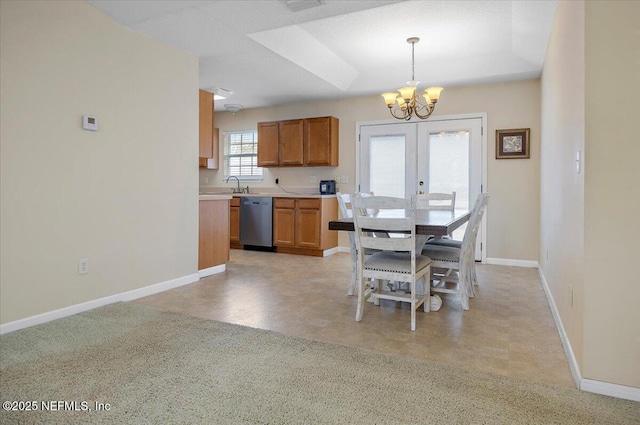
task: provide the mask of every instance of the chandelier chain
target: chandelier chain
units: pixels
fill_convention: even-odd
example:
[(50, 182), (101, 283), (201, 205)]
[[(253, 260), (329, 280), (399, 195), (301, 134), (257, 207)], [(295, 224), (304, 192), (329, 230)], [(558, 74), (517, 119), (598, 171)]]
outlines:
[(411, 81), (415, 81), (415, 58), (414, 53), (415, 45), (415, 41), (414, 41), (410, 44), (412, 44), (412, 72)]

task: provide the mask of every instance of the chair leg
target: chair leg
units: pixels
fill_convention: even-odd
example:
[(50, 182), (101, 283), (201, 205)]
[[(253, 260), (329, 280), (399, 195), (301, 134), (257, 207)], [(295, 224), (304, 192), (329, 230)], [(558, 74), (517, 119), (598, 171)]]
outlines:
[(364, 306), (365, 290), (365, 284), (363, 279), (359, 277), (359, 281), (357, 283), (358, 295), (357, 306), (356, 317), (356, 321), (361, 321), (362, 319)]
[(416, 302), (416, 283), (415, 279), (410, 283), (411, 293), (411, 306), (410, 304), (411, 312), (411, 331), (415, 331), (416, 329), (416, 309), (417, 311)]
[(461, 281), (459, 283), (459, 289), (462, 306), (464, 310), (469, 310), (469, 298), (466, 286), (466, 283), (465, 283)]
[(348, 288), (348, 296), (353, 296), (354, 292), (354, 290), (357, 284), (356, 275), (354, 272), (354, 270), (352, 270), (351, 279), (351, 281)]
[(431, 293), (430, 274), (431, 274), (430, 269), (421, 279), (421, 284), (423, 288), (422, 295), (426, 294), (427, 298), (423, 304), (423, 311), (426, 313), (430, 312), (431, 308), (431, 298), (430, 291)]
[[(375, 291), (376, 293), (380, 293), (382, 286), (382, 280), (378, 279), (374, 279), (373, 282), (374, 288), (375, 286)], [(375, 306), (379, 306), (380, 304), (380, 299), (376, 297), (374, 299), (374, 304)]]
[(415, 304), (412, 304), (411, 311), (411, 331), (415, 331), (416, 329), (416, 311)]
[(475, 286), (479, 286), (477, 277), (476, 270), (475, 259), (472, 268), (472, 285)]
[(353, 251), (352, 249), (351, 256), (351, 281), (349, 285), (348, 291), (348, 295), (351, 296), (353, 295), (355, 290), (357, 290), (358, 279), (357, 278), (358, 273), (357, 272), (357, 254), (354, 249)]
[(477, 286), (477, 284), (475, 272), (475, 263), (472, 263), (468, 274), (469, 278), (468, 289), (469, 287), (469, 296), (471, 297), (475, 297), (476, 293), (474, 285), (475, 286)]

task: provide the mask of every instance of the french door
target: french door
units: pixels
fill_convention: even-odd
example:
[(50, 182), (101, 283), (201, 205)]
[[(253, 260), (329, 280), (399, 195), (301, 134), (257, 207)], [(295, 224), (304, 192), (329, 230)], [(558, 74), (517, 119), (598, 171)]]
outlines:
[[(433, 120), (415, 123), (365, 124), (360, 126), (358, 153), (359, 162), (357, 187), (360, 192), (373, 192), (377, 195), (403, 197), (416, 193), (441, 192), (456, 192), (456, 208), (471, 209), (482, 188), (482, 155), (483, 149), (482, 118), (466, 118), (461, 119)], [(454, 231), (454, 239), (462, 239), (466, 225)], [(479, 233), (476, 260), (481, 260), (481, 249), (482, 233)]]

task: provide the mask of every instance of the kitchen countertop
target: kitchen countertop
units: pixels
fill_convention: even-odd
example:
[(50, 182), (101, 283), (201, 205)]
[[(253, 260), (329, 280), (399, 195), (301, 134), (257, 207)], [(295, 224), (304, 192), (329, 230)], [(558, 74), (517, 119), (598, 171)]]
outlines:
[(205, 191), (200, 193), (200, 200), (205, 200), (204, 198), (212, 197), (212, 199), (216, 199), (213, 197), (218, 197), (221, 199), (231, 199), (231, 197), (266, 197), (289, 198), (315, 198), (319, 199), (328, 198), (334, 198), (337, 196), (335, 194), (331, 195), (322, 195), (318, 193), (284, 193), (286, 192), (278, 193), (248, 193), (250, 194), (242, 193), (219, 193), (207, 192)]
[(216, 200), (231, 200), (232, 198), (231, 194), (211, 194), (201, 193), (199, 196), (199, 200), (201, 201)]

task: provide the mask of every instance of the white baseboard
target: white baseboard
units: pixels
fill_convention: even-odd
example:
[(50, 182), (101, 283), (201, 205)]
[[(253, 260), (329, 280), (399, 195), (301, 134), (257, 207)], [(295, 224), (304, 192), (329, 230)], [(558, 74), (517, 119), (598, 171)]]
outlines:
[(350, 253), (351, 251), (350, 247), (346, 246), (348, 247), (343, 246), (339, 246), (338, 248), (338, 252), (345, 253)]
[(549, 288), (542, 269), (538, 266), (538, 271), (542, 284), (545, 293), (557, 328), (567, 357), (574, 383), (579, 389), (582, 378), (580, 370), (569, 340), (565, 330), (552, 294)]
[(561, 339), (570, 368), (571, 373), (576, 387), (583, 391), (589, 392), (635, 401), (640, 401), (640, 388), (631, 387), (583, 378), (569, 340), (563, 325), (552, 294), (549, 288), (542, 269), (538, 267), (539, 275), (552, 312), (553, 317)]
[(626, 386), (588, 379), (582, 379), (580, 383), (580, 389), (584, 391), (605, 395), (618, 398), (640, 402), (640, 388)]
[(117, 302), (124, 301), (129, 301), (158, 293), (198, 281), (200, 277), (197, 272), (189, 275), (151, 285), (125, 292), (82, 303), (78, 304), (11, 322), (0, 325), (0, 335), (59, 319)]
[(499, 265), (508, 266), (522, 267), (531, 268), (538, 268), (538, 261), (526, 260), (509, 259), (495, 258), (486, 258), (485, 264)]
[(223, 272), (226, 270), (226, 264), (223, 264), (219, 265), (204, 269), (198, 271), (199, 278), (203, 278), (211, 275)]
[(336, 247), (326, 250), (323, 251), (323, 257), (326, 257), (334, 254), (340, 251), (340, 247)]

